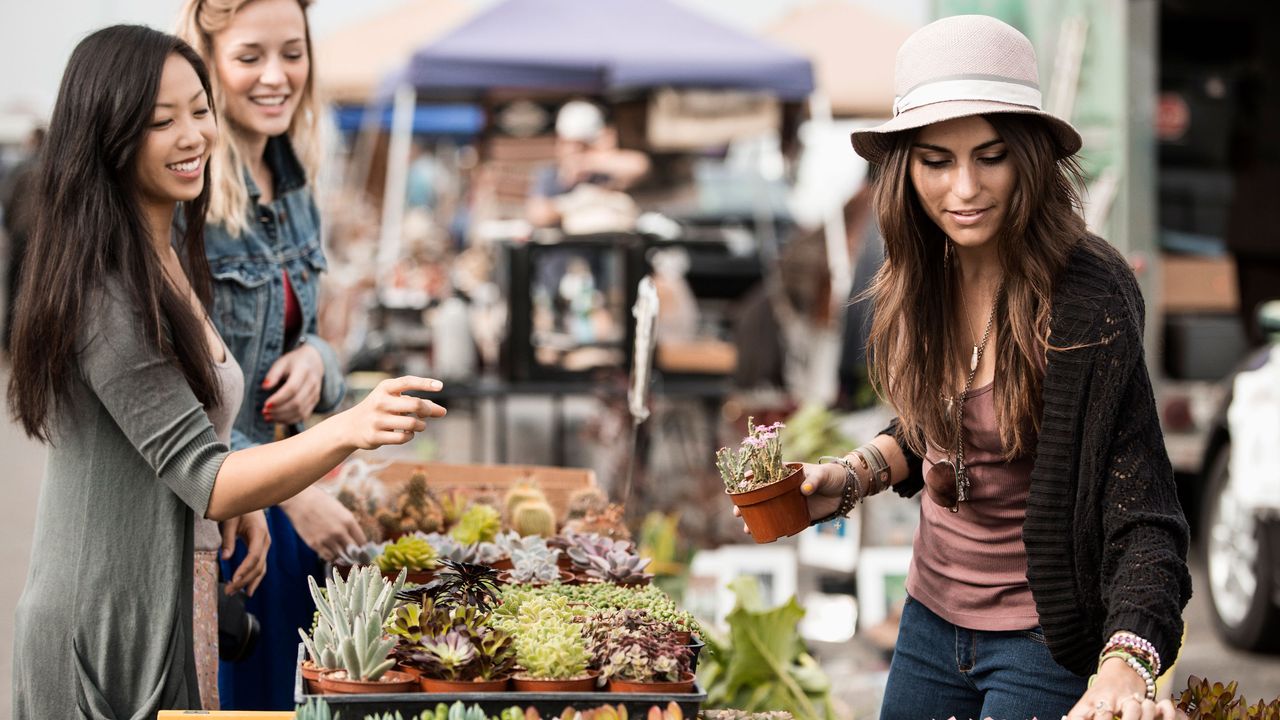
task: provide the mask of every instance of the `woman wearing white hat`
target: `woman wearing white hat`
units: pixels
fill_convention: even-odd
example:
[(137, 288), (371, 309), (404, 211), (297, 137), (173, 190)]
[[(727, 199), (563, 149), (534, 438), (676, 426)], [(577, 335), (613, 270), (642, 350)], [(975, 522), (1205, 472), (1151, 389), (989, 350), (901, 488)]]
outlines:
[(1143, 358), (1144, 304), (1132, 272), (1114, 248), (1085, 230), (1078, 193), (1080, 136), (1069, 124), (1041, 110), (1035, 51), (1022, 33), (983, 15), (939, 19), (911, 36), (897, 54), (894, 119), (853, 135), (853, 148), (875, 166), (874, 193), (887, 256), (872, 291), (876, 311), (868, 347), (872, 376), (899, 416), (883, 435), (842, 458), (806, 467), (810, 511), (815, 520), (845, 515), (862, 496), (891, 487), (905, 497), (926, 489), (907, 584), (908, 593), (881, 718), (1172, 717), (1171, 702), (1156, 703), (1154, 679), (1176, 658), (1183, 629), (1181, 612), (1192, 590), (1185, 560), (1189, 532), (1179, 506)]

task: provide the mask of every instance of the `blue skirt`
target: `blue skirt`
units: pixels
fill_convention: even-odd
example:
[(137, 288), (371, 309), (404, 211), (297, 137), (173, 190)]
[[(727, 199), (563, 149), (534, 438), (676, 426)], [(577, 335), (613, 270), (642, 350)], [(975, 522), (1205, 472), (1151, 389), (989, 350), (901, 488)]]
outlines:
[[(298, 630), (310, 631), (315, 610), (306, 578), (313, 575), (323, 587), (323, 561), (299, 537), (287, 516), (278, 506), (266, 510), (271, 540), (268, 554), (266, 575), (255, 593), (246, 604), (246, 609), (257, 617), (261, 628), (258, 644), (250, 655), (239, 662), (220, 662), (218, 683), (222, 710), (293, 710), (295, 706), (293, 694), (299, 639)], [(223, 577), (229, 579), (245, 554), (245, 546), (240, 542), (232, 559), (223, 563)]]

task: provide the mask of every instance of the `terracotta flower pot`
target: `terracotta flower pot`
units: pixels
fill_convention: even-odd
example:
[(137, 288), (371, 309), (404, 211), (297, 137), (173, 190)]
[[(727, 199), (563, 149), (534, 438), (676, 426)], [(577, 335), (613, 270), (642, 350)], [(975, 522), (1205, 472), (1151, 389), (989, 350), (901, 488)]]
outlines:
[(575, 565), (573, 561), (566, 552), (562, 551), (557, 560), (558, 567), (563, 570), (575, 571)]
[(692, 692), (695, 679), (693, 672), (684, 672), (679, 681), (664, 681), (642, 682), (632, 681), (619, 678), (611, 678), (608, 685), (609, 692), (626, 693), (678, 694)]
[(419, 668), (402, 663), (397, 663), (395, 670), (406, 674), (416, 678), (421, 678), (423, 672)]
[(808, 527), (810, 521), (806, 499), (799, 489), (805, 477), (800, 463), (790, 463), (786, 466), (792, 470), (786, 478), (761, 488), (741, 493), (726, 493), (740, 511), (753, 539), (757, 543), (773, 542), (780, 537), (794, 535)]
[(321, 673), (319, 681), (322, 694), (371, 694), (416, 692), (419, 688), (419, 680), (405, 673), (393, 670), (386, 671), (377, 681), (360, 681), (347, 679), (345, 669)]
[(516, 691), (533, 692), (590, 692), (596, 689), (598, 673), (590, 671), (586, 676), (567, 680), (534, 678), (527, 676), (517, 675), (512, 677), (512, 685)]
[(678, 630), (673, 632), (677, 643), (686, 646), (691, 644), (692, 634), (690, 631), (684, 630)]
[(493, 569), (501, 571), (504, 570), (510, 570), (514, 568), (512, 559), (508, 557), (497, 560), (490, 564)]
[(320, 694), (319, 676), (327, 670), (318, 667), (314, 662), (308, 659), (303, 661), (300, 671), (308, 694)]
[(421, 677), (420, 682), (422, 691), (428, 693), (455, 693), (478, 692), (496, 692), (505, 691), (511, 678), (506, 677), (490, 680), (443, 680)]
[[(426, 584), (435, 578), (436, 570), (429, 570), (409, 571), (406, 575), (405, 586), (420, 585)], [(400, 571), (398, 569), (394, 571), (385, 571), (381, 573), (383, 577), (389, 581), (394, 582), (398, 576)]]

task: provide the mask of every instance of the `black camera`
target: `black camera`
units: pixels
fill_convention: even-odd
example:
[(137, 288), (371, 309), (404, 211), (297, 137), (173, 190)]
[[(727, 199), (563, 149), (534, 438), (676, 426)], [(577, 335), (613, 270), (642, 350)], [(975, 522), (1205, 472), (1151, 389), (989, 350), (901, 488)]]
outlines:
[(256, 617), (246, 610), (245, 603), (248, 595), (242, 590), (230, 595), (225, 592), (225, 583), (218, 583), (218, 626), (219, 656), (222, 661), (235, 662), (245, 659), (252, 653), (257, 644), (260, 633), (260, 625)]

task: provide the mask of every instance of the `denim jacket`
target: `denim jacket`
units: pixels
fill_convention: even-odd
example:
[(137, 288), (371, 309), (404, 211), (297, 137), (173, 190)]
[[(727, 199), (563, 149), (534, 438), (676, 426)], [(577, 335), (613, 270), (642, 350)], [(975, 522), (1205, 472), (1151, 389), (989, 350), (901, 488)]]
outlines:
[[(245, 373), (245, 395), (232, 432), (231, 445), (235, 450), (275, 440), (274, 425), (262, 419), (263, 403), (276, 389), (261, 386), (271, 365), (284, 354), (304, 343), (312, 345), (321, 355), (325, 369), (320, 397), (315, 412), (330, 412), (340, 403), (346, 387), (335, 351), (316, 335), (319, 275), (327, 268), (320, 237), (319, 215), (304, 172), (286, 136), (269, 138), (264, 157), (272, 172), (276, 191), (272, 203), (259, 204), (261, 193), (246, 170), (251, 215), (248, 226), (240, 237), (233, 237), (220, 225), (206, 225), (205, 244), (213, 281), (214, 306), (213, 321)], [(299, 338), (286, 339), (283, 271), (287, 271), (301, 310), (302, 322)]]

